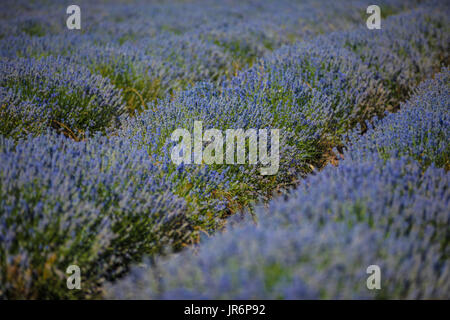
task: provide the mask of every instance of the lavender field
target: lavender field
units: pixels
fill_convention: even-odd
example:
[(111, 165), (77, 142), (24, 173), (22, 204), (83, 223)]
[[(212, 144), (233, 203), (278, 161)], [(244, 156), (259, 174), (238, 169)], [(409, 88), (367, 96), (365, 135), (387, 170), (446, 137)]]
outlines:
[[(76, 1), (81, 11), (81, 28), (68, 28), (67, 1), (4, 0), (0, 14), (0, 299), (450, 299), (450, 49), (450, 2), (444, 1), (381, 0), (376, 3), (381, 9), (381, 29), (368, 29), (367, 1), (268, 0)], [(250, 136), (242, 144), (243, 161), (228, 156), (229, 147), (218, 140), (226, 132), (245, 132)], [(196, 132), (201, 123), (203, 140), (175, 147), (174, 132)], [(369, 289), (368, 267), (375, 265), (381, 272), (381, 282), (375, 290)], [(81, 272), (81, 288), (70, 288), (68, 266), (76, 266)], [(211, 161), (196, 156), (214, 148)], [(260, 147), (264, 131), (269, 150)], [(265, 175), (269, 161), (276, 171)], [(181, 163), (174, 161), (174, 155), (185, 159)], [(208, 133), (215, 136), (206, 143)]]

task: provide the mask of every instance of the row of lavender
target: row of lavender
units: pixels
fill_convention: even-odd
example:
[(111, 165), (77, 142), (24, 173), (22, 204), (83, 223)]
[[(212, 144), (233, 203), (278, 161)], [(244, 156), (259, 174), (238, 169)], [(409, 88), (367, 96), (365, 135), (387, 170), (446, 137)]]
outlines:
[[(375, 116), (382, 116), (386, 110), (395, 110), (420, 80), (431, 76), (440, 69), (441, 64), (448, 64), (448, 26), (445, 8), (430, 8), (426, 7), (386, 19), (383, 31), (375, 34), (369, 30), (362, 28), (344, 33), (336, 33), (292, 46), (284, 47), (218, 88), (210, 83), (202, 83), (173, 97), (164, 99), (157, 104), (149, 104), (148, 110), (123, 121), (123, 126), (118, 135), (135, 141), (146, 148), (153, 160), (170, 173), (182, 170), (187, 174), (178, 180), (180, 194), (188, 193), (195, 180), (197, 166), (176, 167), (172, 162), (170, 155), (173, 144), (170, 140), (171, 133), (181, 127), (193, 133), (193, 121), (201, 121), (204, 129), (255, 129), (272, 128), (281, 129), (279, 170), (275, 176), (263, 176), (259, 174), (259, 165), (212, 165), (207, 171), (220, 173), (224, 178), (222, 189), (209, 193), (208, 200), (225, 199), (212, 208), (205, 202), (205, 198), (189, 196), (190, 203), (195, 203), (205, 209), (199, 216), (214, 218), (236, 212), (242, 207), (257, 200), (270, 198), (279, 185), (294, 185), (299, 177), (311, 172), (312, 168), (322, 166), (331, 147), (342, 144), (342, 135), (355, 125)], [(410, 28), (413, 20), (416, 28)]]
[[(280, 49), (245, 72), (218, 87), (211, 82), (201, 83), (187, 90), (148, 105), (149, 110), (133, 117), (111, 113), (103, 107), (112, 104), (120, 110), (123, 105), (109, 82), (85, 69), (79, 72), (84, 80), (71, 81), (70, 70), (63, 73), (64, 59), (57, 58), (5, 61), (2, 67), (10, 71), (2, 80), (9, 89), (4, 91), (5, 96), (20, 93), (34, 100), (36, 92), (43, 92), (47, 101), (63, 101), (69, 113), (79, 103), (120, 121), (121, 129), (107, 135), (86, 133), (84, 141), (78, 142), (51, 132), (24, 139), (18, 137), (0, 137), (0, 244), (0, 296), (5, 297), (92, 297), (100, 294), (99, 289), (105, 280), (112, 280), (126, 272), (130, 262), (139, 261), (143, 255), (157, 256), (167, 248), (176, 250), (196, 240), (200, 229), (214, 232), (223, 217), (268, 194), (281, 184), (291, 182), (323, 162), (320, 157), (330, 146), (340, 143), (340, 136), (355, 124), (397, 106), (419, 79), (430, 76), (448, 61), (448, 27), (446, 9), (426, 6), (415, 11), (387, 19), (384, 30), (376, 33), (363, 29), (321, 37), (316, 40)], [(170, 160), (170, 133), (177, 128), (191, 128), (194, 120), (202, 120), (206, 128), (282, 128), (281, 169), (276, 177), (261, 177), (253, 166), (175, 166)], [(69, 291), (66, 287), (64, 270), (70, 264), (78, 264), (83, 270), (83, 291)], [(84, 117), (82, 121), (93, 121), (101, 128), (103, 118), (77, 110), (68, 118)], [(51, 67), (45, 67), (47, 61), (54, 61)]]
[[(0, 105), (13, 105), (0, 122), (0, 133), (15, 136), (43, 131), (49, 120), (57, 121), (67, 127), (78, 137), (87, 129), (97, 131), (113, 124), (113, 120), (125, 111), (133, 113), (144, 108), (148, 102), (165, 97), (198, 81), (221, 83), (260, 57), (285, 44), (321, 33), (348, 28), (364, 21), (365, 1), (356, 1), (349, 5), (334, 1), (318, 4), (314, 1), (300, 3), (289, 1), (208, 1), (149, 3), (138, 1), (128, 3), (105, 1), (80, 1), (83, 22), (81, 30), (67, 30), (65, 26), (65, 1), (55, 1), (49, 2), (9, 1), (3, 5), (0, 33), (1, 78), (0, 83), (1, 90)], [(384, 16), (416, 6), (416, 1), (381, 1)], [(29, 91), (21, 87), (25, 80), (30, 88), (38, 86), (39, 90)], [(21, 74), (13, 73), (5, 79), (12, 68)], [(94, 97), (99, 93), (101, 98)]]
[[(450, 228), (450, 175), (448, 171), (450, 160), (450, 107), (450, 69), (444, 69), (436, 77), (421, 84), (413, 98), (401, 106), (401, 111), (387, 116), (362, 136), (356, 131), (349, 135), (348, 148), (337, 168), (330, 165), (322, 171), (305, 179), (296, 190), (289, 194), (289, 200), (275, 199), (268, 206), (257, 208), (255, 216), (257, 223), (247, 216), (224, 232), (206, 240), (197, 247), (168, 258), (157, 259), (133, 270), (129, 276), (108, 287), (109, 296), (114, 298), (161, 299), (301, 299), (332, 298), (390, 298), (399, 299), (450, 298)], [(366, 268), (371, 265), (378, 265), (381, 271), (381, 290), (368, 290)]]

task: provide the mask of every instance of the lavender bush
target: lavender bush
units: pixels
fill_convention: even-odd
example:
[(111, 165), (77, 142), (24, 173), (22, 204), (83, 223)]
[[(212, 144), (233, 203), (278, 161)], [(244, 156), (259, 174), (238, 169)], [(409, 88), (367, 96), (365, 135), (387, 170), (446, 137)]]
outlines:
[(54, 126), (68, 130), (77, 135), (87, 130), (94, 131), (104, 130), (119, 121), (119, 117), (124, 111), (124, 105), (122, 101), (121, 92), (110, 83), (109, 79), (93, 74), (86, 69), (78, 65), (69, 65), (65, 59), (49, 57), (41, 60), (32, 59), (22, 59), (12, 60), (4, 58), (0, 60), (0, 85), (1, 95), (0, 99), (1, 111), (0, 133), (6, 136), (25, 136), (30, 133), (37, 134), (46, 130), (47, 126)]
[[(115, 298), (160, 299), (290, 299), (332, 298), (373, 298), (418, 299), (431, 298), (448, 299), (450, 286), (449, 235), (450, 212), (449, 173), (438, 166), (442, 166), (441, 158), (434, 158), (431, 164), (417, 161), (412, 158), (422, 146), (418, 144), (406, 144), (397, 142), (405, 133), (412, 132), (421, 137), (430, 132), (429, 118), (408, 122), (412, 115), (417, 115), (416, 109), (425, 111), (436, 101), (444, 101), (439, 107), (433, 109), (437, 118), (448, 116), (448, 69), (434, 79), (421, 84), (417, 93), (400, 113), (389, 115), (380, 126), (369, 130), (359, 141), (354, 141), (337, 168), (331, 165), (319, 173), (304, 180), (297, 189), (288, 195), (289, 200), (275, 199), (267, 207), (258, 207), (255, 215), (256, 223), (247, 216), (240, 223), (231, 224), (225, 232), (205, 240), (198, 247), (167, 258), (162, 258), (135, 269), (124, 279), (108, 287), (109, 297)], [(374, 263), (382, 269), (382, 290), (369, 291), (366, 286), (366, 268)], [(393, 150), (392, 156), (385, 160), (385, 149)], [(444, 143), (448, 160), (448, 138)]]

